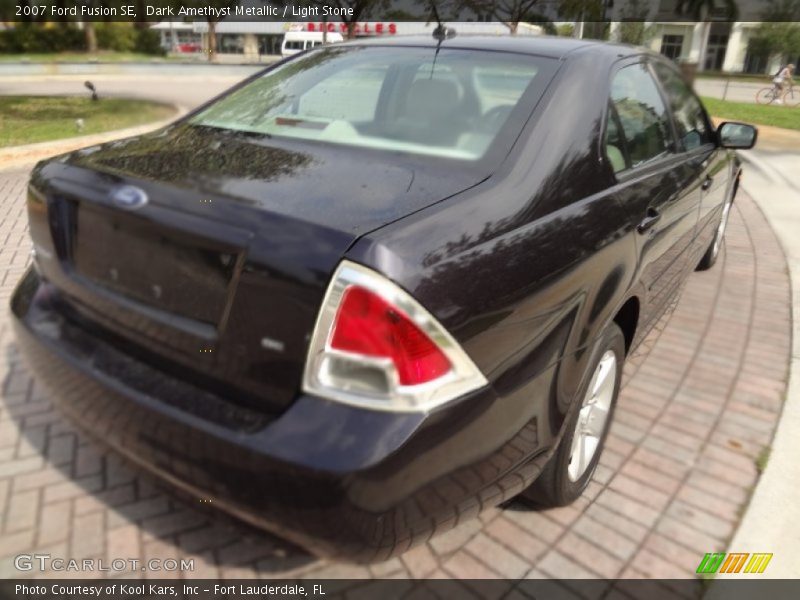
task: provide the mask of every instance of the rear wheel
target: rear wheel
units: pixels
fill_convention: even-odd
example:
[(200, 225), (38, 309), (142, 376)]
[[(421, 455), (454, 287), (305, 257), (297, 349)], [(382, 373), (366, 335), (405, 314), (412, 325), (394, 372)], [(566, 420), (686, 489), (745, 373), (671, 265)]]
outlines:
[(718, 257), (723, 241), (735, 192), (734, 191), (727, 200), (724, 206), (722, 215), (713, 239), (709, 247), (697, 266), (695, 270), (700, 271), (709, 269), (714, 265)]
[(788, 89), (785, 93), (783, 97), (783, 101), (786, 106), (793, 107), (800, 105), (800, 90), (797, 90), (792, 87)]
[(772, 87), (767, 87), (759, 90), (756, 95), (756, 102), (759, 104), (771, 104), (776, 98), (775, 89)]
[(587, 369), (588, 381), (582, 389), (580, 403), (568, 418), (564, 435), (555, 453), (539, 477), (522, 495), (526, 498), (542, 506), (561, 506), (571, 503), (579, 497), (589, 483), (598, 463), (608, 432), (619, 391), (625, 354), (625, 342), (623, 333), (617, 324), (611, 322), (603, 333), (599, 344)]

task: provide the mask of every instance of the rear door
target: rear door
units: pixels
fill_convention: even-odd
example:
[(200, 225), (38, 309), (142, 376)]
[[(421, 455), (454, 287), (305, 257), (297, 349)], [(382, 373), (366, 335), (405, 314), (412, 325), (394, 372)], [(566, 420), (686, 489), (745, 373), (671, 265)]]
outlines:
[(636, 236), (640, 259), (639, 278), (645, 289), (643, 317), (648, 320), (659, 315), (681, 282), (689, 261), (689, 251), (695, 236), (700, 198), (696, 187), (686, 184), (693, 176), (686, 170), (684, 157), (677, 150), (673, 125), (661, 91), (645, 59), (637, 59), (633, 62), (623, 62), (612, 74), (604, 153), (619, 183), (617, 197), (627, 210), (636, 227)]
[(699, 186), (698, 194), (700, 198), (697, 234), (690, 250), (690, 268), (694, 267), (713, 239), (730, 183), (728, 155), (717, 147), (713, 128), (699, 99), (672, 65), (659, 61), (653, 61), (653, 69), (669, 103), (674, 120), (677, 138), (677, 151), (684, 158), (682, 166), (686, 186), (693, 192)]

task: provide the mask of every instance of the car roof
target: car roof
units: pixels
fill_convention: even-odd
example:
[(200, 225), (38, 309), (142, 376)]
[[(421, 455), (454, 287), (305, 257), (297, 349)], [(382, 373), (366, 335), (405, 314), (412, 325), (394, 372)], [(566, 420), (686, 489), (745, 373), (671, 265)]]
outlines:
[[(543, 35), (539, 36), (457, 35), (441, 42), (441, 48), (452, 48), (514, 52), (562, 59), (573, 53), (590, 49), (617, 56), (625, 56), (646, 53), (646, 49), (633, 46), (565, 37)], [(345, 43), (349, 45), (400, 46), (428, 47), (435, 48), (438, 42), (432, 35), (400, 35), (402, 36), (363, 38)]]

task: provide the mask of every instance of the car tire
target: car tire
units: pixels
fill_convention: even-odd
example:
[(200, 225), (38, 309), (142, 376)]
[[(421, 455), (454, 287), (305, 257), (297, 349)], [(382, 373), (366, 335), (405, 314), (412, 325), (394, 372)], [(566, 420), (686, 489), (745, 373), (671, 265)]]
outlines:
[[(581, 388), (570, 415), (566, 421), (564, 433), (560, 444), (540, 475), (529, 488), (522, 492), (521, 496), (541, 507), (563, 506), (571, 503), (581, 495), (591, 479), (599, 461), (612, 419), (620, 387), (626, 348), (624, 334), (618, 325), (612, 321), (604, 330), (591, 359)], [(588, 453), (588, 444), (592, 445), (591, 454)]]
[(734, 190), (726, 201), (718, 226), (712, 241), (705, 253), (696, 267), (695, 271), (702, 271), (710, 269), (716, 262), (724, 240), (724, 236), (726, 229), (737, 186), (734, 184)]

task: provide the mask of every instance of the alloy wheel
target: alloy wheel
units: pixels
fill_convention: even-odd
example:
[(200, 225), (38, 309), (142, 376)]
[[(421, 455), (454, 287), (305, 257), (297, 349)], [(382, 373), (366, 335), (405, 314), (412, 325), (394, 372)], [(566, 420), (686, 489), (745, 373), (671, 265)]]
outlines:
[(572, 440), (568, 472), (569, 479), (574, 482), (581, 478), (586, 471), (599, 447), (607, 423), (616, 384), (617, 372), (617, 358), (614, 350), (607, 350), (600, 359), (591, 380), (581, 406)]

